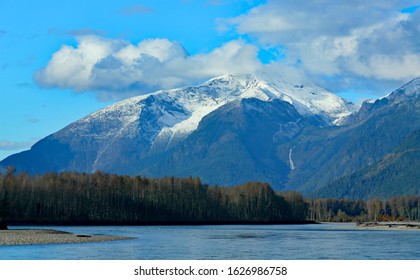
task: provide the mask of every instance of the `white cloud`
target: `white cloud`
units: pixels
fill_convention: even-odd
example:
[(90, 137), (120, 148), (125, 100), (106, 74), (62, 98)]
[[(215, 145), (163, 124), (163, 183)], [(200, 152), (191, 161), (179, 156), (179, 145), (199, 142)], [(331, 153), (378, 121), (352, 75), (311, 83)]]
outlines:
[(276, 14), (275, 11), (262, 9), (264, 6), (252, 9), (249, 14), (240, 16), (237, 18), (231, 20), (230, 23), (237, 25), (238, 32), (244, 34), (258, 34), (264, 40), (269, 42), (276, 38), (271, 39), (269, 34), (275, 34), (281, 32), (288, 32), (296, 29), (296, 27), (284, 17), (281, 17)]
[(149, 92), (153, 90), (189, 85), (219, 75), (227, 73), (251, 73), (256, 71), (262, 66), (257, 58), (258, 50), (255, 46), (249, 45), (241, 41), (231, 41), (214, 50), (209, 53), (190, 56), (180, 44), (166, 39), (147, 39), (135, 45), (125, 41), (109, 39), (93, 36), (78, 38), (78, 45), (75, 47), (64, 45), (54, 54), (46, 67), (37, 71), (34, 75), (34, 79), (38, 85), (45, 87), (69, 88), (81, 92), (93, 90), (98, 93), (99, 98), (120, 98), (124, 96)]
[(377, 79), (394, 80), (406, 80), (420, 76), (420, 55), (419, 44), (420, 32), (406, 27), (412, 25), (418, 15), (399, 15), (383, 22), (366, 28), (361, 28), (353, 30), (349, 36), (321, 36), (305, 42), (296, 43), (293, 51), (295, 56), (300, 58), (305, 68), (312, 73), (316, 74), (335, 75), (360, 76)]
[(349, 80), (363, 79), (368, 78), (379, 84), (388, 81), (406, 82), (410, 79), (420, 76), (420, 10), (413, 13), (400, 13), (401, 9), (416, 5), (415, 1), (396, 0), (370, 1), (359, 0), (345, 1), (326, 0), (304, 1), (287, 0), (279, 1), (271, 0), (266, 4), (255, 7), (245, 14), (238, 17), (221, 21), (221, 30), (232, 28), (240, 34), (248, 36), (256, 41), (261, 47), (281, 47), (286, 56), (282, 63), (294, 65), (315, 80), (325, 80), (324, 86), (336, 86), (339, 82), (348, 87)]
[(125, 63), (132, 64), (138, 59), (142, 56), (150, 56), (156, 58), (161, 62), (166, 61), (174, 57), (183, 57), (187, 56), (187, 53), (182, 46), (174, 42), (164, 39), (147, 39), (139, 43), (137, 46), (129, 44), (123, 48), (118, 51), (114, 56), (120, 59)]
[(294, 0), (271, 0), (266, 4), (258, 6), (250, 10), (248, 13), (232, 19), (227, 20), (223, 23), (230, 25), (234, 25), (239, 33), (253, 36), (262, 42), (269, 44), (284, 44), (290, 41), (299, 41), (305, 37), (315, 37), (328, 35), (333, 36), (340, 36), (348, 34), (355, 29), (372, 25), (382, 21), (398, 13), (399, 10), (408, 6), (413, 5), (414, 1), (400, 0), (367, 1), (363, 0), (340, 1), (330, 0), (316, 0), (312, 1)]
[[(416, 5), (415, 1), (407, 0), (388, 0), (376, 1), (354, 0), (339, 1), (331, 0), (298, 1), (294, 0), (269, 0), (266, 4), (260, 5), (252, 9), (247, 13), (235, 18), (216, 20), (221, 31), (233, 31), (248, 41), (238, 40), (230, 41), (207, 53), (190, 55), (179, 43), (165, 39), (147, 39), (135, 44), (126, 41), (110, 39), (98, 36), (79, 36), (77, 46), (64, 45), (54, 54), (46, 66), (34, 73), (34, 79), (37, 84), (44, 87), (68, 88), (78, 92), (94, 91), (101, 99), (116, 99), (157, 90), (195, 84), (215, 76), (230, 73), (253, 73), (259, 71), (273, 72), (287, 79), (297, 80), (309, 78), (333, 91), (338, 91), (355, 84), (361, 87), (372, 88), (383, 85), (394, 87), (420, 75), (420, 10), (413, 13), (400, 13), (402, 9)], [(278, 60), (264, 66), (258, 59), (259, 48), (276, 49), (282, 54)], [(125, 14), (147, 12), (148, 8), (140, 5), (128, 8)], [(220, 4), (224, 1), (209, 1), (208, 3)], [(385, 94), (382, 90), (377, 94)]]
[(71, 88), (79, 92), (89, 90), (93, 85), (92, 72), (96, 64), (109, 55), (116, 49), (120, 48), (124, 43), (120, 41), (103, 39), (99, 37), (89, 36), (79, 40), (79, 45), (75, 48), (67, 45), (63, 45), (60, 50), (54, 53), (46, 68), (36, 71), (34, 75), (35, 82), (44, 87), (50, 87)]
[[(420, 54), (407, 54), (400, 57), (396, 58), (384, 55), (373, 55), (369, 61), (369, 65), (374, 78), (380, 78), (392, 80), (403, 80), (408, 77), (412, 77), (412, 78), (420, 76)], [(368, 72), (365, 76), (369, 77)]]

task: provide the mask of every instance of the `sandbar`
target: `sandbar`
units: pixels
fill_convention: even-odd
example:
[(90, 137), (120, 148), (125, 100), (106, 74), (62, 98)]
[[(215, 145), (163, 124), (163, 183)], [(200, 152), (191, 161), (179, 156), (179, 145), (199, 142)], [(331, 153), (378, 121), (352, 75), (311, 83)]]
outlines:
[(339, 226), (338, 229), (347, 229), (368, 230), (420, 230), (420, 222), (364, 222), (364, 223)]
[(94, 235), (76, 234), (68, 232), (49, 229), (10, 229), (8, 230), (0, 230), (0, 245), (24, 245), (47, 244), (59, 244), (76, 243), (99, 242), (110, 241), (123, 240), (134, 239), (130, 237), (117, 236), (101, 235)]

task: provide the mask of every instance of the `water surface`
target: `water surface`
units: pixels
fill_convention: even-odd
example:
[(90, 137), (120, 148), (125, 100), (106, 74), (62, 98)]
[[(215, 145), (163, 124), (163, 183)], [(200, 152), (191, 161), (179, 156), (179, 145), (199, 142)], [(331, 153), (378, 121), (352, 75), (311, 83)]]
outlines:
[[(181, 259), (286, 259), (298, 260), (333, 259), (420, 259), (420, 231), (360, 230), (346, 229), (334, 224), (321, 224), (317, 225), (231, 225), (209, 226), (125, 226), (59, 227), (54, 226), (42, 227), (30, 227), (38, 229), (46, 228), (66, 231), (81, 234), (95, 234), (116, 235), (136, 237), (132, 240), (75, 244), (0, 246), (0, 259), (17, 260), (21, 259), (32, 260), (48, 260), (52, 259), (65, 260), (121, 260), (154, 259), (172, 260)], [(12, 227), (10, 229), (20, 229), (29, 227)]]

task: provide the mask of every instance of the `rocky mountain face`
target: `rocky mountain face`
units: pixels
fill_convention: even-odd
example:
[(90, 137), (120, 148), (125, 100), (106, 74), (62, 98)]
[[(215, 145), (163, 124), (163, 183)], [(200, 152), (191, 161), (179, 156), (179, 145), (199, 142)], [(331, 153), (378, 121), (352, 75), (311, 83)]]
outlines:
[(125, 100), (93, 113), (36, 143), (30, 150), (9, 157), (0, 163), (1, 168), (14, 164), (17, 170), (37, 173), (69, 171), (92, 172), (99, 170), (113, 173), (154, 176), (198, 176), (208, 184), (231, 185), (249, 181), (268, 181), (275, 189), (295, 189), (307, 194), (379, 160), (392, 151), (419, 127), (419, 78), (379, 100), (365, 102), (358, 112), (353, 104), (313, 84), (291, 84), (272, 77), (247, 75), (240, 76), (226, 75), (211, 80), (199, 86), (162, 91)]

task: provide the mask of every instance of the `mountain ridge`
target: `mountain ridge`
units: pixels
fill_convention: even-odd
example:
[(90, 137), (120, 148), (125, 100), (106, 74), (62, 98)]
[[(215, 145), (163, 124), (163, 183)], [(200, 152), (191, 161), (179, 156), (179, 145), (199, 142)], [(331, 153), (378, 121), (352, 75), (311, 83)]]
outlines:
[[(71, 150), (79, 150), (81, 143), (89, 149), (84, 156), (77, 159), (81, 162), (88, 161), (94, 162), (90, 169), (80, 168), (80, 170), (91, 172), (103, 169), (105, 161), (113, 161), (110, 155), (116, 155), (109, 150), (116, 149), (124, 152), (125, 146), (136, 146), (130, 151), (124, 153), (140, 154), (129, 157), (135, 162), (148, 153), (170, 148), (178, 143), (196, 129), (203, 117), (216, 110), (222, 106), (237, 99), (248, 98), (256, 98), (266, 101), (273, 99), (280, 99), (292, 104), (303, 115), (320, 120), (319, 125), (331, 125), (335, 121), (352, 112), (353, 105), (327, 91), (316, 86), (294, 85), (281, 81), (272, 80), (265, 82), (252, 75), (225, 75), (211, 79), (202, 85), (169, 90), (162, 90), (154, 93), (130, 98), (116, 103), (95, 112), (71, 124), (51, 135), (50, 139), (60, 139), (59, 143), (66, 143)], [(114, 143), (122, 142), (120, 147), (115, 147)], [(330, 102), (324, 102), (326, 97)]]
[[(317, 115), (331, 124), (355, 111), (354, 105), (335, 95), (315, 85), (305, 86), (303, 84), (295, 85), (281, 81), (277, 81), (273, 80), (266, 82), (253, 75), (225, 75), (208, 80), (210, 81), (195, 87), (187, 87), (170, 90), (163, 90), (145, 95), (130, 98), (119, 102), (97, 111), (76, 122), (86, 122), (103, 117), (110, 113), (119, 112), (125, 117), (123, 120), (125, 124), (124, 128), (138, 120), (135, 113), (140, 111), (147, 106), (150, 106), (157, 103), (150, 100), (156, 98), (160, 101), (174, 101), (186, 110), (189, 115), (177, 122), (171, 123), (171, 119), (161, 118), (164, 124), (162, 134), (173, 133), (188, 133), (194, 130), (203, 117), (221, 106), (238, 98), (258, 98), (265, 101), (278, 98), (288, 102), (295, 106), (298, 111), (303, 115)], [(322, 97), (316, 98), (317, 94)], [(114, 134), (115, 130), (109, 133)], [(296, 90), (300, 93), (295, 94)]]
[(135, 175), (139, 174), (152, 177), (167, 176), (195, 176), (210, 184), (221, 185), (233, 185), (256, 180), (270, 183), (277, 190), (298, 190), (307, 194), (382, 158), (402, 142), (407, 136), (418, 128), (420, 79), (416, 79), (375, 102), (365, 102), (359, 110), (351, 103), (313, 84), (288, 83), (277, 79), (267, 79), (252, 75), (224, 75), (210, 80), (198, 86), (161, 91), (124, 100), (88, 115), (36, 143), (30, 150), (11, 156), (0, 162), (0, 169), (12, 164), (19, 170), (35, 174), (53, 171), (104, 172)]

